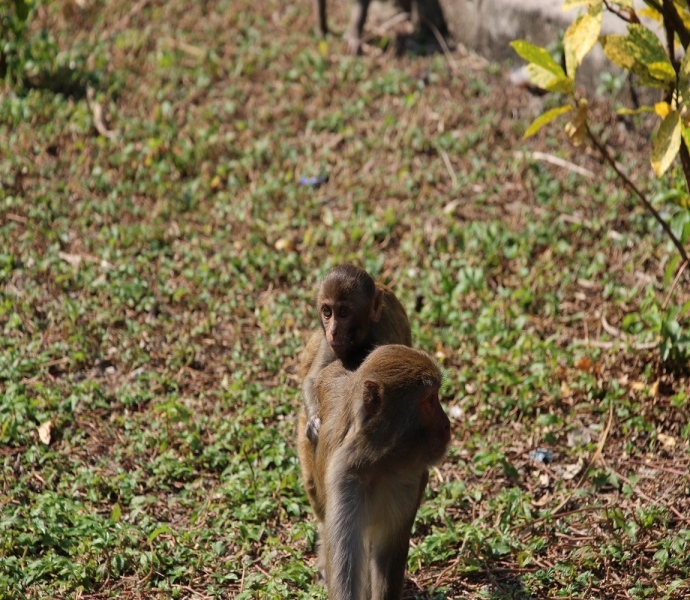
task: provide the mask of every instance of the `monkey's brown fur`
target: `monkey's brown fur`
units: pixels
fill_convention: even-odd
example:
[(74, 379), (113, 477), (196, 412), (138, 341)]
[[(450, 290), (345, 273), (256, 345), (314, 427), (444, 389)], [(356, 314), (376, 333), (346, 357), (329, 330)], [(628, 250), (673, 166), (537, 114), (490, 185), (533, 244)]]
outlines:
[[(411, 345), (411, 331), (406, 311), (391, 289), (381, 284), (376, 284), (365, 270), (350, 264), (343, 264), (331, 270), (324, 279), (317, 294), (317, 306), (321, 328), (311, 336), (300, 358), (300, 376), (303, 380), (303, 398), (307, 422), (307, 435), (312, 442), (317, 443), (319, 427), (318, 415), (318, 401), (313, 391), (314, 381), (321, 369), (339, 359), (347, 370), (355, 370), (375, 347), (386, 344), (398, 344)], [(341, 318), (338, 313), (344, 309), (347, 315)], [(329, 318), (324, 315), (325, 309), (331, 312)]]
[(306, 420), (303, 412), (299, 417), (298, 447), (304, 480), (310, 502), (318, 520), (321, 537), (319, 564), (326, 570), (330, 600), (398, 600), (401, 593), (411, 528), (428, 478), (428, 468), (444, 456), (450, 437), (450, 424), (437, 399), (441, 378), (439, 368), (426, 353), (400, 345), (387, 345), (375, 349), (355, 372), (348, 372), (340, 363), (333, 363), (319, 373), (314, 386), (319, 401), (322, 426), (318, 444), (314, 445), (306, 437)]

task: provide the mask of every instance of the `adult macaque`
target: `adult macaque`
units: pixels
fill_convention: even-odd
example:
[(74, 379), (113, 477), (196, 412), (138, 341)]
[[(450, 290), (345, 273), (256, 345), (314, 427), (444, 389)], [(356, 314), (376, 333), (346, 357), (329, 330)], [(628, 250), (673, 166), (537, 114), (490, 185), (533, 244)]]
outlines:
[(330, 600), (399, 600), (402, 592), (411, 530), (428, 478), (428, 468), (443, 458), (450, 439), (450, 423), (439, 402), (438, 394), (441, 378), (439, 368), (426, 353), (400, 345), (387, 345), (375, 349), (355, 372), (349, 372), (339, 363), (333, 363), (321, 371), (313, 387), (319, 401), (322, 424), (319, 443), (315, 446), (306, 438), (306, 419), (303, 411), (299, 418), (298, 447), (306, 489), (318, 521), (320, 534), (319, 567), (326, 577)]
[[(396, 0), (392, 2), (400, 11), (412, 14), (413, 23), (426, 27), (430, 24), (434, 27), (444, 36), (447, 31), (446, 22), (440, 5), (439, 0)], [(349, 27), (345, 35), (350, 53), (355, 56), (361, 51), (362, 35), (368, 12), (370, 0), (354, 0), (354, 5), (352, 9)], [(321, 35), (325, 36), (329, 33), (327, 21), (326, 0), (314, 0), (316, 15)]]
[(337, 360), (348, 370), (355, 370), (375, 347), (386, 344), (398, 344), (411, 345), (411, 331), (406, 311), (390, 289), (381, 284), (377, 284), (365, 270), (350, 264), (343, 264), (331, 270), (324, 279), (317, 295), (317, 305), (322, 331), (315, 332), (309, 340), (300, 360), (300, 374), (303, 380), (303, 398), (307, 421), (307, 436), (313, 443), (317, 443), (320, 423), (318, 413), (319, 407), (318, 400), (313, 392), (314, 380), (322, 368)]

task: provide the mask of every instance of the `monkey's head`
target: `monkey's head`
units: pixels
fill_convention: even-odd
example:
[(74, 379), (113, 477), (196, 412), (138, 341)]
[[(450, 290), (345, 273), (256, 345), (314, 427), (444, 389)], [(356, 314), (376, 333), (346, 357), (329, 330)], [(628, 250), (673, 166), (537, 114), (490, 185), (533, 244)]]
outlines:
[(398, 462), (404, 455), (409, 463), (415, 462), (426, 467), (435, 464), (444, 456), (450, 440), (450, 422), (439, 402), (438, 394), (441, 383), (441, 372), (436, 363), (424, 352), (401, 345), (385, 345), (374, 350), (367, 358), (357, 372), (362, 382), (362, 416), (363, 430), (374, 455), (395, 456)]
[(331, 270), (322, 282), (317, 299), (319, 316), (327, 341), (337, 358), (344, 361), (368, 336), (371, 324), (380, 321), (383, 304), (383, 295), (367, 272), (360, 268), (350, 264), (343, 264)]

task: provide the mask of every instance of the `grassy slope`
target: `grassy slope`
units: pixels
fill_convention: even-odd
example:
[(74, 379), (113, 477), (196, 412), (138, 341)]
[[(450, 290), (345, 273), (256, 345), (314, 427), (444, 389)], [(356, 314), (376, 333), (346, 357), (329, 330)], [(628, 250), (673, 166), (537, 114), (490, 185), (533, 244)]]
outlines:
[[(406, 593), (408, 598), (684, 597), (690, 570), (689, 491), (686, 379), (661, 370), (656, 350), (602, 349), (578, 342), (612, 340), (603, 323), (620, 328), (636, 342), (655, 340), (668, 288), (663, 273), (673, 255), (655, 228), (591, 154), (562, 155), (595, 171), (592, 179), (514, 156), (526, 146), (519, 137), (545, 101), (508, 87), (501, 75), (472, 56), (456, 55), (461, 74), (453, 77), (442, 56), (396, 58), (389, 52), (351, 60), (336, 37), (322, 56), (313, 37), (309, 3), (238, 0), (198, 3), (152, 1), (143, 3), (89, 2), (85, 13), (64, 2), (40, 11), (34, 26), (50, 28), (62, 52), (60, 60), (86, 72), (114, 137), (98, 136), (84, 88), (67, 98), (44, 89), (0, 96), (0, 164), (0, 406), (1, 436), (0, 597), (134, 597), (326, 598), (313, 580), (315, 528), (300, 480), (294, 442), (299, 397), (295, 358), (315, 320), (311, 301), (318, 277), (340, 261), (353, 260), (393, 287), (411, 314), (415, 345), (437, 355), (447, 373), (442, 399), (455, 418), (449, 459), (435, 473), (416, 523)], [(618, 125), (608, 141), (615, 151), (627, 150), (626, 167), (639, 178), (648, 175), (645, 141)], [(526, 454), (538, 446), (553, 450), (554, 463), (539, 467)], [(542, 136), (531, 148), (560, 154), (564, 139)], [(300, 176), (330, 175), (319, 190), (299, 185)], [(40, 443), (36, 426), (51, 421), (50, 446)], [(670, 296), (671, 307), (689, 299), (681, 285)], [(345, 6), (339, 5), (332, 22), (345, 24)], [(601, 439), (601, 458), (584, 475)]]

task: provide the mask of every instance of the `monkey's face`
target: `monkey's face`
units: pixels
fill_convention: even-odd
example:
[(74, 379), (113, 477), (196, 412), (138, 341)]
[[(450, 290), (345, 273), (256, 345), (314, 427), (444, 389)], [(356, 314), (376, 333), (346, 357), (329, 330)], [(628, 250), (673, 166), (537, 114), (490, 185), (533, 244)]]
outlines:
[(347, 357), (352, 348), (366, 336), (366, 332), (361, 336), (361, 330), (365, 329), (358, 318), (358, 311), (348, 302), (338, 301), (336, 302), (323, 302), (320, 308), (321, 321), (327, 341), (337, 358), (341, 360)]
[(421, 424), (427, 435), (428, 445), (429, 459), (434, 462), (442, 458), (450, 441), (450, 422), (439, 401), (438, 394), (438, 387), (434, 387), (422, 396), (419, 405), (419, 411)]

